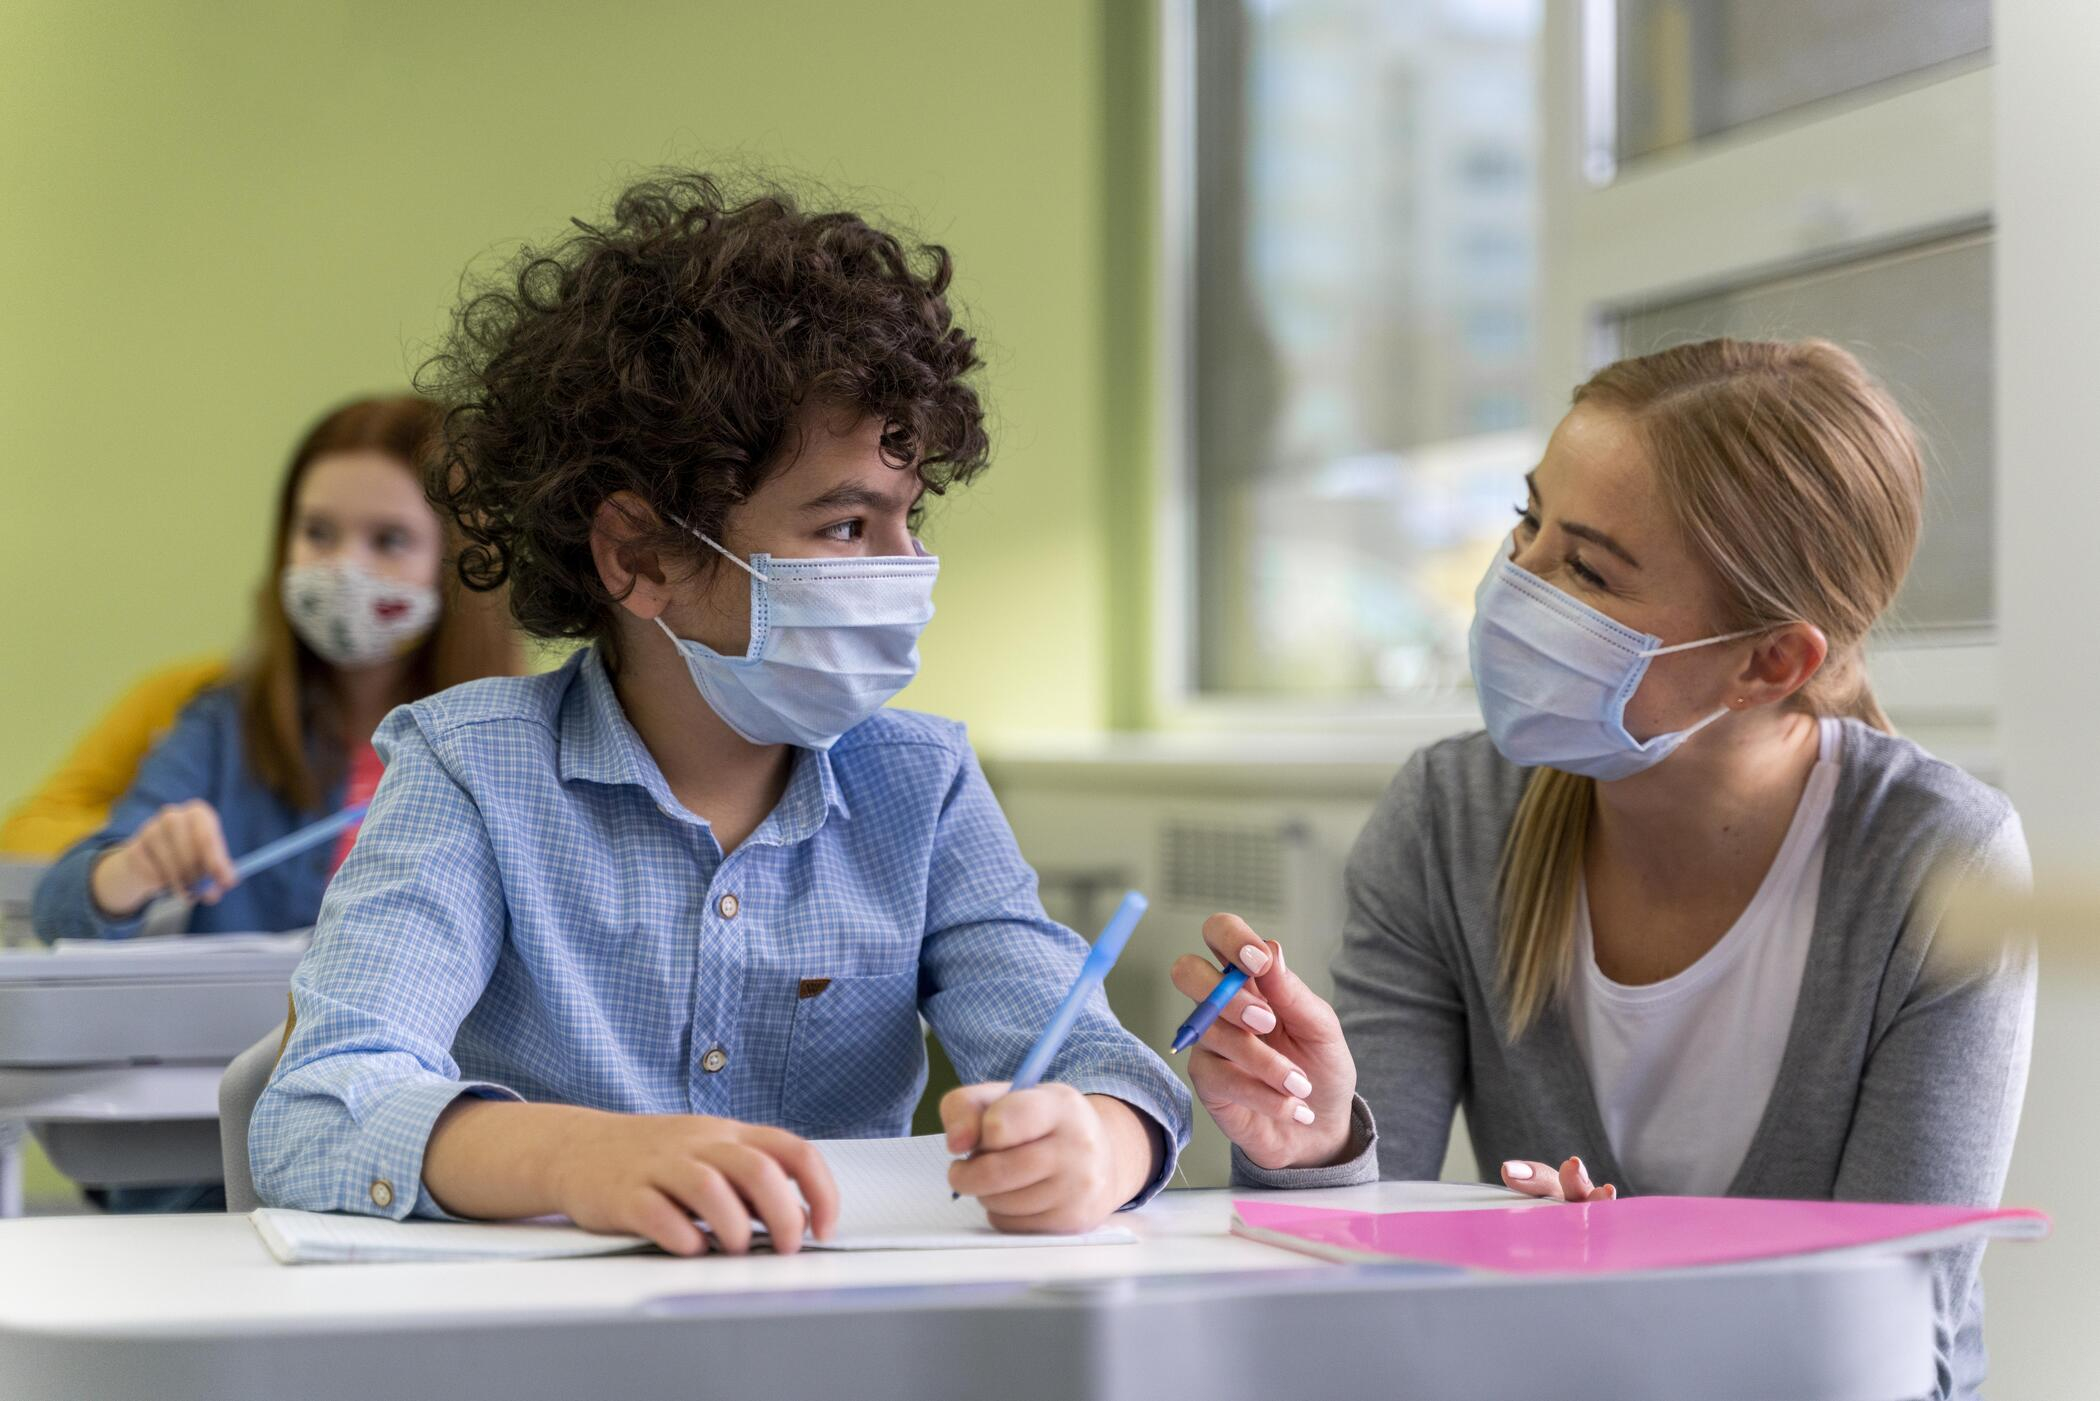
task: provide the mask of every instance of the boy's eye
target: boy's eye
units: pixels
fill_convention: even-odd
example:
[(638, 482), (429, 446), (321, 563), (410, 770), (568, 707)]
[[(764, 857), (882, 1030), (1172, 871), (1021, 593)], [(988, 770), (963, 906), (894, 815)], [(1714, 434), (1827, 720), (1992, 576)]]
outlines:
[(317, 544), (327, 544), (333, 537), (333, 530), (327, 522), (316, 520), (308, 520), (303, 524), (302, 531), (303, 537), (310, 542)]
[(854, 541), (863, 537), (865, 525), (864, 521), (856, 518), (824, 527), (818, 534), (824, 538), (842, 541)]
[(374, 545), (379, 552), (391, 554), (400, 552), (406, 549), (410, 542), (408, 532), (395, 528), (388, 528), (380, 531), (375, 535)]

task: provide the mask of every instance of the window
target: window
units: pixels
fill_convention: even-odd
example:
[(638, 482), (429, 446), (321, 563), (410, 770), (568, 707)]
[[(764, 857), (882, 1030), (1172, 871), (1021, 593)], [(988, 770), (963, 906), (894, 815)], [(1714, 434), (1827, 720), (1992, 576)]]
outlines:
[(1190, 602), (1179, 688), (1184, 694), (1335, 698), (1432, 693), (1465, 684), (1472, 593), (1542, 441), (1530, 406), (1537, 401), (1537, 0), (1201, 0), (1187, 8), (1191, 179), (1183, 337), (1189, 525), (1182, 585)]
[(1926, 527), (1914, 568), (1885, 628), (1894, 634), (1962, 633), (1985, 628), (1993, 621), (1993, 362), (1991, 247), (1988, 236), (1978, 232), (1839, 263), (1819, 270), (1623, 314), (1615, 321), (1619, 354), (1633, 354), (1718, 335), (1765, 338), (1826, 337), (1847, 346), (1888, 386), (1919, 430), (1927, 461)]
[(1591, 133), (1601, 152), (1621, 162), (1689, 144), (1819, 101), (1907, 75), (1977, 58), (1989, 46), (1989, 6), (1980, 0), (1639, 0), (1589, 0), (1589, 20), (1612, 35), (1608, 48), (1613, 56), (1613, 131)]

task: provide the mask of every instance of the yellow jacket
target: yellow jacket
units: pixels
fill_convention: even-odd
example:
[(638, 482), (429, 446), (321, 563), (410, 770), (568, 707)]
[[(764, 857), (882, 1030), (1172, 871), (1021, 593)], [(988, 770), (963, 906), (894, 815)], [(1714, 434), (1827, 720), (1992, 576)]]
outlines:
[(0, 854), (53, 858), (104, 825), (113, 804), (130, 788), (140, 763), (171, 726), (178, 713), (202, 690), (225, 679), (229, 668), (224, 658), (185, 661), (147, 675), (114, 704), (43, 783), (0, 821)]

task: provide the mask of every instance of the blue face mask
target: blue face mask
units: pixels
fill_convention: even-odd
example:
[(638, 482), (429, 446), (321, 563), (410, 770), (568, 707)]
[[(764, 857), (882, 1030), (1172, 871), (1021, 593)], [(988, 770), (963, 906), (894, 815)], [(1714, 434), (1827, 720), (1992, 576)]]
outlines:
[(1654, 657), (1757, 635), (1761, 628), (1665, 647), (1658, 638), (1628, 628), (1514, 564), (1514, 540), (1509, 541), (1479, 585), (1470, 638), (1471, 669), (1487, 729), (1499, 752), (1511, 762), (1524, 767), (1544, 766), (1609, 782), (1654, 767), (1700, 730), (1730, 712), (1724, 706), (1688, 728), (1637, 740), (1624, 726), (1624, 712)]
[(697, 530), (698, 538), (751, 575), (749, 644), (743, 657), (732, 657), (671, 633), (660, 617), (656, 621), (682, 655), (703, 698), (730, 727), (749, 742), (827, 749), (910, 683), (918, 670), (917, 638), (934, 613), (931, 597), (939, 562), (914, 541), (915, 556), (779, 560), (760, 552), (746, 562)]

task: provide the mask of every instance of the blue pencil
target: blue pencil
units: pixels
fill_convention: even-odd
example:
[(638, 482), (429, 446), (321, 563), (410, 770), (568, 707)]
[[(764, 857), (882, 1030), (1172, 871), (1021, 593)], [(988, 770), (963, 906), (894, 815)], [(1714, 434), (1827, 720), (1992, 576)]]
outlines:
[[(356, 803), (312, 824), (257, 848), (235, 862), (234, 869), (238, 881), (246, 881), (253, 876), (336, 836), (361, 819), (368, 804)], [(191, 896), (201, 896), (213, 884), (209, 877), (192, 884)]]
[(1178, 1054), (1197, 1041), (1218, 1018), (1226, 1005), (1248, 980), (1248, 974), (1236, 967), (1229, 967), (1216, 987), (1192, 1012), (1176, 1031), (1170, 1054)]
[(1138, 891), (1129, 891), (1125, 896), (1093, 945), (1073, 983), (1012, 1078), (1010, 1092), (1036, 1087), (1066, 1040), (1089, 995), (1102, 984), (1147, 909), (1149, 901)]

